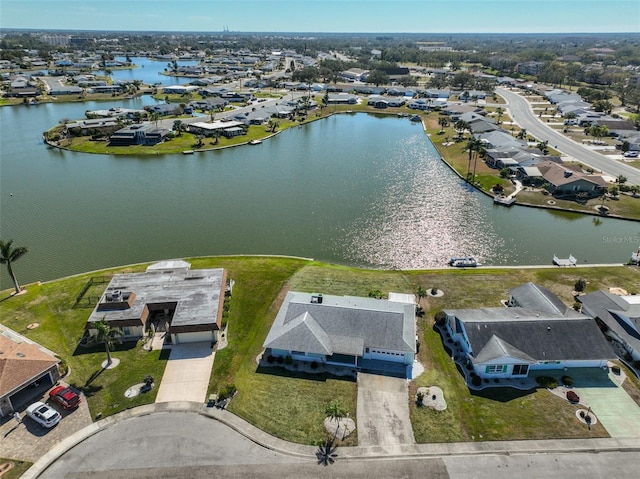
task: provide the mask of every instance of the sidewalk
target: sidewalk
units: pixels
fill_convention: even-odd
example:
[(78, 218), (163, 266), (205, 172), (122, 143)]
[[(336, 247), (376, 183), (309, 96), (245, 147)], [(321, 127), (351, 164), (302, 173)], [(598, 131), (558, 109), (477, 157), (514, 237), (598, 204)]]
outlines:
[[(390, 459), (403, 457), (424, 458), (457, 455), (499, 455), (547, 453), (551, 451), (555, 453), (597, 452), (601, 451), (640, 452), (640, 438), (599, 438), (597, 439), (571, 439), (549, 440), (450, 443), (419, 444), (363, 447), (340, 447), (340, 455), (341, 459), (361, 459), (386, 458)], [(107, 428), (116, 422), (150, 414), (174, 412), (200, 414), (221, 422), (255, 443), (269, 450), (294, 457), (307, 458), (316, 462), (317, 446), (302, 445), (289, 442), (276, 438), (260, 430), (226, 410), (207, 407), (202, 403), (176, 402), (147, 405), (125, 411), (92, 424), (70, 436), (56, 445), (36, 462), (21, 478), (32, 479), (37, 477), (67, 451), (87, 438)]]

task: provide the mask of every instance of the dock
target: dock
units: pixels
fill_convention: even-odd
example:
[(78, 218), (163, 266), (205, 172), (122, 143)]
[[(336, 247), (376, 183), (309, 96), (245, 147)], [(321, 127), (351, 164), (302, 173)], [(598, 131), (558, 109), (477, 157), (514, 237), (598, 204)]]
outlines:
[(559, 266), (563, 267), (568, 266), (576, 266), (577, 264), (577, 259), (571, 255), (570, 254), (568, 259), (560, 258), (558, 258), (555, 254), (553, 257), (553, 264)]

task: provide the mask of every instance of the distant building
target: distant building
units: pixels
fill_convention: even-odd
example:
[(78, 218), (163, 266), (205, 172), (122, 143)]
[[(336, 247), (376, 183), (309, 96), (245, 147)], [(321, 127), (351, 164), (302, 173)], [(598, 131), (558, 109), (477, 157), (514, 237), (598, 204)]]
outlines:
[(170, 130), (156, 127), (151, 121), (139, 124), (134, 124), (119, 130), (112, 134), (109, 139), (109, 144), (113, 146), (148, 145), (154, 145), (164, 140)]

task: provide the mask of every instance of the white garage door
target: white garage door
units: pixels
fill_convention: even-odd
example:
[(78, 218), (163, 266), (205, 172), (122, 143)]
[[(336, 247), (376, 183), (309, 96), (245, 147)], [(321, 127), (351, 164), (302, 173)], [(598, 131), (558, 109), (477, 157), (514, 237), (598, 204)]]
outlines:
[(178, 333), (173, 335), (173, 340), (174, 344), (178, 344), (195, 342), (206, 341), (214, 341), (214, 335), (213, 331), (202, 331), (200, 332)]
[(381, 360), (395, 362), (404, 362), (404, 354), (385, 351), (383, 350), (377, 350), (372, 348), (369, 352), (369, 356), (368, 359)]

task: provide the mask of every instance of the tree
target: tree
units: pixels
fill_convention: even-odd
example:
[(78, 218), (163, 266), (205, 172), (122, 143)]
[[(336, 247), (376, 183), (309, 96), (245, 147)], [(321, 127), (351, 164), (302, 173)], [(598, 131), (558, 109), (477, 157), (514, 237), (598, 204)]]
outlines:
[(12, 263), (16, 261), (29, 251), (27, 247), (13, 247), (13, 240), (4, 241), (0, 240), (0, 264), (6, 264), (9, 276), (10, 276), (14, 284), (15, 294), (19, 294), (21, 290), (20, 286), (14, 273), (12, 267)]
[(177, 136), (181, 136), (183, 128), (183, 123), (182, 121), (178, 119), (173, 122), (173, 130), (177, 132)]
[(442, 116), (438, 119), (438, 123), (441, 127), (441, 133), (444, 133), (444, 129), (449, 125), (449, 121), (446, 117)]
[(495, 110), (497, 117), (497, 124), (499, 125), (501, 124), (501, 120), (504, 113), (504, 112), (503, 108), (499, 107)]
[(527, 130), (523, 128), (518, 134), (517, 137), (518, 139), (522, 139), (526, 140), (527, 136)]
[(548, 141), (546, 140), (538, 143), (536, 146), (544, 155), (548, 154)]
[(112, 359), (110, 351), (113, 349), (113, 345), (117, 342), (119, 342), (119, 337), (123, 335), (120, 330), (111, 327), (103, 316), (103, 319), (95, 324), (95, 328), (97, 332), (96, 337), (96, 341), (99, 343), (104, 343), (107, 356), (106, 368), (112, 364)]
[(421, 286), (418, 286), (415, 293), (418, 298), (418, 301), (426, 297), (427, 293), (425, 289)]
[(389, 83), (389, 77), (384, 71), (380, 70), (373, 70), (367, 77), (365, 81), (368, 83), (372, 83), (378, 86)]

